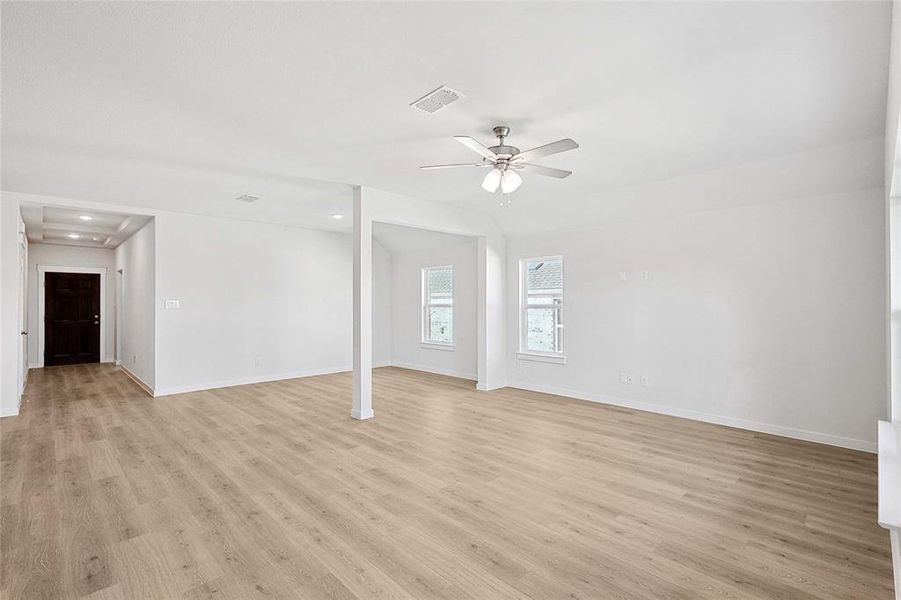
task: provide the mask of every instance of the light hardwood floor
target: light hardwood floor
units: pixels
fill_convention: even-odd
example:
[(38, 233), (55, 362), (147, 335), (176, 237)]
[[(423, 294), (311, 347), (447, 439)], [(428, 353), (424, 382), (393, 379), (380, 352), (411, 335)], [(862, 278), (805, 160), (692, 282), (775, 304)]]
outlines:
[(872, 455), (674, 418), (516, 390), (476, 393), (471, 382), (391, 368), (374, 372), (376, 419), (361, 422), (350, 419), (350, 375), (340, 374), (150, 399), (128, 377), (107, 364), (32, 370), (22, 415), (0, 420), (2, 472), (2, 536), (0, 540), (0, 596), (4, 598), (152, 598), (156, 599), (347, 598), (890, 598), (892, 585), (888, 535), (875, 525), (876, 461)]

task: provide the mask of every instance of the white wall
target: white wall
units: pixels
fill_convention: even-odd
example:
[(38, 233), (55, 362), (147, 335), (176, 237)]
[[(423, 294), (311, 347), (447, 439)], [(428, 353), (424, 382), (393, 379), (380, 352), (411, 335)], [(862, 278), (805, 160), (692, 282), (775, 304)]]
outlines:
[(478, 310), (478, 378), (477, 389), (490, 390), (504, 387), (507, 381), (506, 322), (504, 297), (505, 293), (506, 239), (494, 221), (487, 214), (388, 192), (364, 186), (363, 194), (370, 211), (369, 217), (375, 222), (473, 237), (478, 239)]
[[(167, 213), (156, 216), (157, 250), (157, 368), (156, 391), (159, 395), (245, 383), (351, 369), (352, 329), (352, 239), (350, 235), (236, 220)], [(389, 291), (377, 286), (389, 283), (390, 262), (386, 252), (376, 244), (373, 249), (374, 286), (374, 364), (387, 364), (390, 339)], [(180, 300), (179, 310), (163, 309), (166, 298)]]
[(373, 367), (389, 366), (391, 362), (393, 328), (392, 301), (392, 278), (393, 260), (391, 254), (380, 244), (373, 239), (372, 246), (373, 255), (372, 274), (372, 339)]
[(100, 357), (102, 362), (114, 361), (115, 355), (116, 326), (115, 319), (115, 253), (113, 249), (93, 248), (37, 243), (28, 245), (28, 323), (29, 339), (28, 350), (30, 367), (37, 367), (41, 362), (38, 352), (39, 289), (41, 282), (38, 273), (38, 266), (94, 267), (107, 269), (105, 280), (106, 288), (105, 293), (106, 304), (104, 312), (105, 348), (105, 355)]
[[(508, 241), (508, 347), (516, 350), (518, 325), (518, 259), (562, 253), (565, 261), (565, 365), (520, 361), (511, 356), (508, 370), (511, 385), (635, 407), (870, 450), (875, 447), (876, 421), (886, 415), (884, 200), (882, 188), (864, 191), (796, 200), (518, 238)], [(619, 384), (622, 370), (633, 374), (634, 385)], [(648, 375), (650, 387), (639, 386), (641, 375)], [(639, 271), (649, 270), (650, 280), (641, 281)], [(628, 273), (628, 282), (620, 281), (619, 272)]]
[(891, 40), (887, 95), (885, 133), (884, 137), (885, 151), (884, 161), (885, 165), (885, 186), (888, 195), (892, 190), (889, 184), (894, 183), (895, 187), (894, 192), (895, 196), (901, 196), (901, 182), (897, 181), (893, 182), (893, 175), (899, 167), (898, 163), (899, 155), (897, 146), (901, 129), (901, 2), (894, 0), (892, 8)]
[[(392, 343), (391, 364), (398, 366), (451, 375), (476, 380), (478, 364), (478, 249), (476, 240), (472, 239), (443, 247), (399, 252), (392, 255), (391, 291), (392, 303)], [(421, 271), (424, 267), (454, 265), (454, 350), (426, 348), (421, 343), (422, 307)]]
[(18, 364), (20, 337), (18, 318), (18, 238), (20, 217), (18, 200), (9, 197), (4, 192), (0, 205), (0, 312), (0, 368), (0, 416), (10, 416), (18, 414), (19, 403), (18, 382)]
[(901, 135), (901, 3), (896, 0), (893, 4), (890, 61), (886, 117), (885, 146), (885, 184), (891, 245), (889, 251), (891, 267), (891, 290), (889, 322), (891, 342), (890, 356), (891, 382), (891, 418), (896, 421), (901, 421), (901, 240), (901, 158), (901, 152), (898, 148), (898, 140)]
[[(154, 389), (156, 380), (155, 298), (156, 280), (156, 258), (155, 221), (151, 221), (115, 249), (115, 269), (123, 271), (123, 284), (121, 321), (118, 325), (122, 328), (122, 349), (118, 354), (121, 364), (150, 388)], [(115, 272), (111, 276), (113, 289), (115, 291)]]

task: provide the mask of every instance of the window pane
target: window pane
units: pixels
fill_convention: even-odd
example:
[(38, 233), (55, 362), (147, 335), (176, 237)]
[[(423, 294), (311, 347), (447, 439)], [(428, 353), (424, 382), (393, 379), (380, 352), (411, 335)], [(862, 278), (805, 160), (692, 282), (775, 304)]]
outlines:
[(561, 299), (560, 297), (533, 295), (530, 294), (527, 299), (527, 303), (531, 305), (548, 305), (559, 304)]
[(444, 268), (442, 269), (429, 269), (427, 272), (427, 289), (428, 297), (427, 299), (429, 304), (442, 304), (449, 305), (453, 303), (453, 268)]
[(552, 304), (554, 299), (562, 300), (563, 288), (563, 259), (552, 259), (550, 260), (528, 261), (526, 265), (526, 303), (531, 304), (535, 303)]
[(428, 308), (427, 325), (427, 341), (450, 344), (453, 343), (453, 309), (448, 306), (432, 306)]
[(544, 352), (562, 352), (562, 309), (554, 308), (528, 308), (526, 312), (526, 326), (527, 330), (526, 343), (526, 350)]

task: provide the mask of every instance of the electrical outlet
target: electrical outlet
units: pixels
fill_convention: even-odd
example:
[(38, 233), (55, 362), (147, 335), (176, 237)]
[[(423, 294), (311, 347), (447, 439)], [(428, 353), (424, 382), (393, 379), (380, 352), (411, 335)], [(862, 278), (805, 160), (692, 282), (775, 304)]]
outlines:
[(620, 281), (625, 282), (628, 280), (628, 276), (627, 272), (623, 271), (622, 271), (620, 272), (619, 273), (619, 277)]
[(633, 382), (633, 376), (629, 373), (624, 371), (620, 373), (620, 383), (624, 385), (631, 385)]
[(629, 385), (632, 385), (633, 383), (633, 376), (630, 374), (628, 374), (626, 383)]
[(640, 385), (644, 387), (649, 387), (649, 379), (647, 375), (642, 375), (640, 378)]
[(255, 357), (254, 362), (255, 366), (257, 367), (261, 366), (262, 359), (260, 358), (262, 357)]
[(640, 273), (640, 279), (646, 281), (650, 278), (648, 270), (641, 270)]

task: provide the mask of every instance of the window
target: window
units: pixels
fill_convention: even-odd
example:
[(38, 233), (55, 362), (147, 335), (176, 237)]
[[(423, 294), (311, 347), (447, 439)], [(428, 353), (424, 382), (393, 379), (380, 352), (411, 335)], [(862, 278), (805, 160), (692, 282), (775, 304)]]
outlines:
[(422, 270), (423, 294), (422, 337), (423, 343), (453, 346), (453, 310), (454, 278), (452, 265), (442, 267), (427, 267)]
[(563, 349), (563, 257), (553, 257), (526, 259), (521, 261), (521, 299), (520, 352), (530, 354), (542, 354), (562, 357)]

